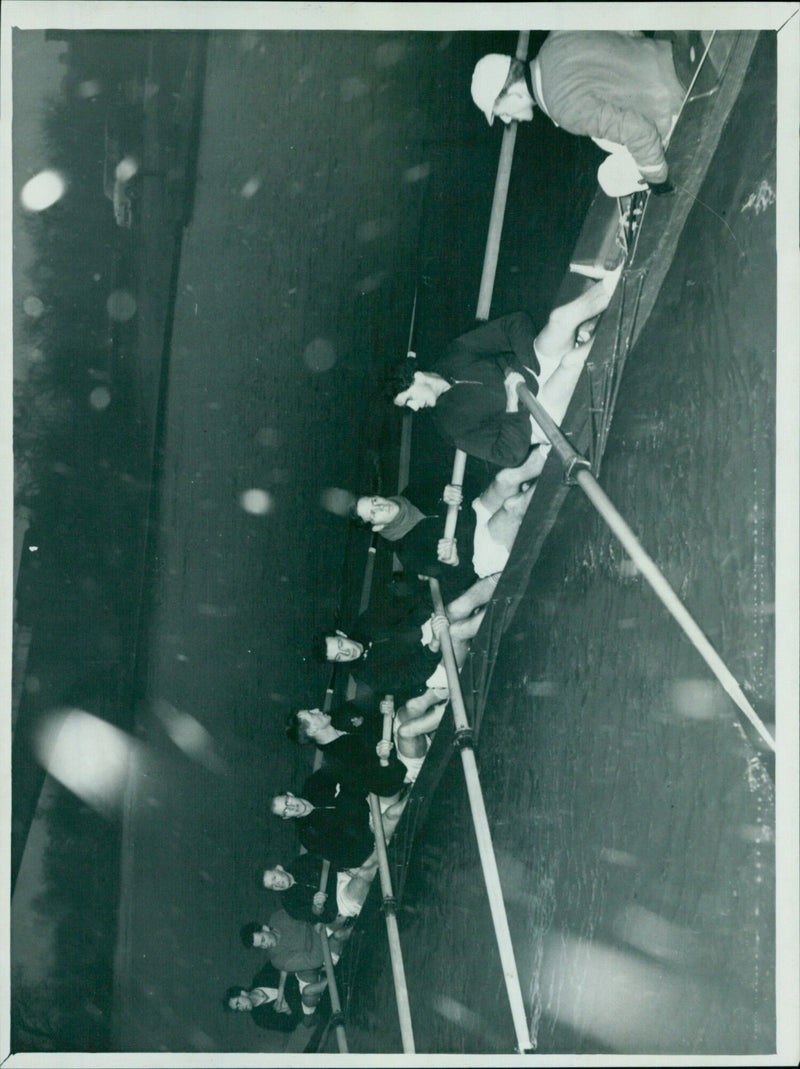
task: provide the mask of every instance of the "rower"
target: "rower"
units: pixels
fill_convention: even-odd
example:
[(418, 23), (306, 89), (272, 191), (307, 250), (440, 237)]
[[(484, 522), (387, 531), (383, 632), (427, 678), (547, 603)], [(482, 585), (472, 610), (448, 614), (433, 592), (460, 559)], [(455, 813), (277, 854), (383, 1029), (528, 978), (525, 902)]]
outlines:
[(528, 64), (507, 55), (491, 54), (483, 57), (475, 66), (471, 86), (471, 97), (491, 125), (497, 116), (503, 123), (530, 121), (537, 105), (552, 122), (573, 134), (592, 137), (605, 151), (628, 153), (643, 182), (656, 194), (672, 192), (664, 147), (682, 107), (687, 86), (682, 85), (677, 75), (670, 41), (649, 39), (639, 32), (557, 31), (549, 33), (537, 56)]

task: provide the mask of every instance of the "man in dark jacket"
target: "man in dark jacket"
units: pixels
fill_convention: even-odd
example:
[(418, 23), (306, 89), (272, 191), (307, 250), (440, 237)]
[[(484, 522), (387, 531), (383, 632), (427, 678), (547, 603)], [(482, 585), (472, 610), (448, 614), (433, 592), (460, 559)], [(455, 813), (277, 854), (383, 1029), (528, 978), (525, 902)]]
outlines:
[(313, 742), (325, 758), (325, 767), (330, 768), (339, 776), (345, 788), (357, 794), (372, 794), (385, 799), (396, 799), (406, 777), (406, 767), (393, 751), (391, 742), (381, 740), (374, 746), (363, 735), (353, 734), (334, 727), (329, 714), (315, 708), (294, 710), (290, 715), (287, 725), (287, 734), (291, 741), (301, 745)]
[(424, 512), (417, 505), (419, 491), (411, 485), (401, 493), (387, 498), (375, 495), (357, 497), (352, 512), (376, 533), (391, 542), (407, 574), (438, 578), (444, 599), (451, 600), (475, 582), (476, 576), (483, 578), (503, 570), (533, 492), (544, 456), (543, 451), (533, 449), (520, 467), (501, 469), (485, 489), (459, 517), (454, 538), (443, 538), (447, 505), (452, 503), (460, 509), (463, 497), (461, 486), (447, 485), (432, 511)]
[(360, 866), (374, 850), (374, 839), (370, 824), (370, 810), (365, 795), (356, 795), (344, 789), (339, 779), (332, 770), (322, 768), (310, 775), (304, 783), (301, 796), (297, 797), (289, 791), (271, 798), (270, 809), (275, 816), (295, 820), (301, 844), (308, 850), (324, 858), (340, 869), (348, 869)]
[[(293, 918), (310, 923), (322, 922), (330, 923), (336, 920), (338, 914), (335, 897), (320, 891), (320, 883), (323, 859), (316, 854), (305, 853), (299, 855), (284, 867), (278, 864), (264, 870), (262, 876), (263, 887), (279, 893), (282, 908)], [(335, 888), (339, 871), (333, 864), (329, 866), (327, 886)]]
[(358, 916), (377, 870), (377, 858), (374, 854), (353, 873), (339, 872), (334, 865), (330, 865), (325, 891), (320, 890), (323, 859), (316, 854), (304, 853), (297, 857), (285, 867), (279, 864), (263, 870), (262, 883), (265, 888), (279, 893), (282, 907), (293, 918), (310, 923), (321, 921), (335, 929), (340, 928), (348, 917)]
[(485, 55), (475, 66), (471, 88), (472, 98), (491, 124), (496, 116), (505, 123), (531, 120), (537, 105), (552, 122), (573, 134), (592, 137), (605, 151), (627, 150), (642, 178), (656, 192), (670, 192), (664, 148), (683, 104), (685, 91), (676, 74), (670, 42), (646, 38), (639, 32), (594, 32), (554, 31), (548, 35), (537, 56), (530, 64), (500, 54)]
[(447, 504), (440, 486), (435, 488), (426, 482), (408, 484), (400, 493), (386, 497), (375, 495), (363, 495), (356, 498), (351, 509), (352, 518), (368, 526), (388, 542), (402, 565), (405, 575), (413, 579), (419, 576), (437, 578), (444, 600), (449, 601), (475, 582), (476, 576), (472, 563), (475, 517), (471, 509), (459, 518), (455, 539), (446, 551), (441, 545), (447, 513)]
[[(546, 327), (535, 337), (532, 318), (523, 311), (484, 324), (452, 341), (443, 357), (427, 371), (416, 370), (414, 361), (405, 361), (392, 389), (394, 404), (414, 410), (429, 409), (439, 432), (464, 452), (502, 468), (517, 468), (527, 460), (533, 444), (542, 456), (538, 471), (531, 472), (532, 479), (541, 471), (549, 445), (542, 430), (519, 403), (516, 387), (523, 382), (557, 424), (561, 423), (591, 348), (592, 340), (575, 345), (579, 327), (599, 315), (608, 305), (619, 275), (614, 274), (590, 286), (578, 298), (552, 311)], [(513, 368), (507, 372), (501, 365), (501, 361)]]
[[(231, 1012), (249, 1012), (253, 1023), (259, 1028), (284, 1032), (292, 1032), (303, 1017), (301, 998), (295, 978), (286, 983), (283, 994), (279, 998), (280, 972), (269, 962), (254, 977), (249, 988), (235, 986), (228, 988), (223, 999), (224, 1010)], [(309, 993), (309, 1001), (315, 996)]]

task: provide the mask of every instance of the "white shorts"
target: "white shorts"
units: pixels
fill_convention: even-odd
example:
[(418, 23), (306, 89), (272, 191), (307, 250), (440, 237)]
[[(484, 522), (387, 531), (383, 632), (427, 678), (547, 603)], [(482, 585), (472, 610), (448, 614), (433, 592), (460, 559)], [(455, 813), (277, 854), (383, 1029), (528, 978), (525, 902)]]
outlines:
[(472, 508), (476, 515), (476, 523), (473, 547), (473, 569), (480, 579), (503, 570), (509, 558), (509, 550), (494, 540), (489, 532), (488, 524), (493, 514), (486, 508), (479, 497), (472, 501)]
[(359, 915), (363, 903), (358, 902), (349, 894), (349, 888), (351, 877), (350, 872), (338, 872), (337, 879), (336, 897), (338, 913), (342, 916), (349, 917), (354, 917)]
[(426, 753), (417, 757), (409, 757), (401, 753), (398, 744), (398, 737), (397, 733), (399, 725), (395, 719), (394, 728), (394, 737), (395, 751), (400, 762), (404, 764), (407, 770), (404, 782), (412, 784), (415, 782), (427, 754), (427, 750), (430, 745), (430, 740), (429, 736), (425, 736), (426, 746)]

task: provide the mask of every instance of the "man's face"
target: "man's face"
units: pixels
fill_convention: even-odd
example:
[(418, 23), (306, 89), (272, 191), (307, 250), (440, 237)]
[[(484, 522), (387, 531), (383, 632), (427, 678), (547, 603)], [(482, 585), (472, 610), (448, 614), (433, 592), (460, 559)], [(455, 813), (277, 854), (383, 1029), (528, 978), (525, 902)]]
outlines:
[(398, 515), (400, 508), (397, 502), (392, 501), (380, 496), (365, 496), (358, 499), (356, 506), (357, 514), (362, 521), (371, 525), (377, 530), (381, 529), (393, 520)]
[(343, 663), (357, 660), (363, 652), (362, 644), (349, 638), (341, 636), (326, 636), (326, 655), (329, 662)]
[(514, 120), (518, 122), (533, 120), (534, 104), (526, 88), (518, 88), (512, 87), (495, 102), (493, 110), (494, 115), (507, 125)]
[(260, 931), (256, 931), (253, 935), (253, 946), (258, 949), (268, 950), (276, 945), (278, 940), (276, 934), (265, 925)]
[(306, 816), (312, 811), (313, 807), (312, 803), (305, 799), (296, 797), (290, 792), (284, 793), (286, 794), (274, 796), (271, 804), (272, 812), (284, 819), (291, 819)]
[(331, 724), (331, 716), (318, 709), (310, 710), (298, 710), (297, 717), (298, 722), (304, 726), (307, 734), (312, 737), (320, 730)]
[(414, 411), (434, 407), (437, 400), (437, 394), (432, 384), (426, 375), (422, 372), (417, 371), (414, 375), (414, 380), (408, 388), (395, 396), (394, 404), (400, 407), (406, 407)]
[(249, 1011), (254, 1007), (248, 994), (244, 993), (231, 998), (228, 1003), (231, 1009), (231, 1010), (243, 1012)]
[(273, 868), (265, 870), (262, 877), (264, 888), (279, 892), (288, 890), (295, 882), (294, 877), (289, 873), (284, 870), (282, 866), (278, 865)]

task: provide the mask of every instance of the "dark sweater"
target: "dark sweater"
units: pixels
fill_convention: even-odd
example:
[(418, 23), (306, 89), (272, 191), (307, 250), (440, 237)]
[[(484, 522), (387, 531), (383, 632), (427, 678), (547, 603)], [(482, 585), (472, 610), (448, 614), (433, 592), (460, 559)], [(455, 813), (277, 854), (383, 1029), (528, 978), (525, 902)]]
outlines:
[[(290, 975), (287, 979), (284, 991), (284, 997), (291, 1010), (291, 1014), (277, 1013), (274, 1002), (255, 1007), (251, 1012), (251, 1019), (259, 1028), (284, 1032), (292, 1032), (302, 1017), (301, 1000), (296, 979)], [(250, 988), (261, 987), (279, 988), (280, 972), (271, 963), (267, 963), (256, 975), (251, 982)]]
[(391, 797), (398, 792), (405, 778), (406, 769), (392, 749), (386, 768), (381, 765), (373, 744), (362, 736), (347, 733), (324, 745), (317, 743), (318, 748), (324, 755), (327, 767), (334, 771), (346, 788), (356, 794), (373, 793), (382, 797)]
[(337, 870), (334, 864), (330, 866), (326, 887), (328, 898), (320, 915), (313, 912), (313, 897), (318, 892), (323, 861), (317, 854), (306, 853), (298, 856), (284, 868), (294, 877), (295, 883), (286, 891), (280, 893), (281, 906), (291, 917), (311, 924), (321, 921), (329, 923), (337, 917), (336, 892)]
[(531, 449), (531, 425), (528, 411), (522, 405), (517, 413), (506, 413), (505, 375), (497, 360), (502, 357), (514, 370), (523, 374), (532, 393), (537, 394), (538, 384), (535, 376), (541, 370), (533, 346), (535, 334), (531, 317), (526, 312), (519, 312), (487, 323), (461, 336), (451, 343), (443, 357), (429, 369), (451, 382), (451, 388), (440, 395), (431, 412), (432, 419), (442, 435), (451, 441), (455, 447), (501, 468), (516, 467), (523, 463)]
[(477, 580), (472, 564), (475, 523), (475, 513), (466, 501), (459, 514), (456, 529), (456, 543), (459, 559), (457, 567), (444, 564), (437, 557), (437, 542), (443, 537), (447, 508), (441, 496), (444, 486), (435, 488), (421, 482), (409, 484), (401, 494), (422, 512), (423, 516), (405, 536), (390, 544), (403, 566), (406, 577), (413, 580), (420, 574), (435, 578), (439, 581), (443, 598), (447, 602), (461, 594)]
[(330, 769), (322, 768), (307, 778), (302, 789), (302, 796), (316, 807), (308, 816), (296, 819), (300, 841), (307, 850), (327, 859), (339, 869), (360, 866), (374, 850), (374, 837), (369, 825), (369, 807), (365, 797), (355, 795), (346, 790), (340, 780)]

